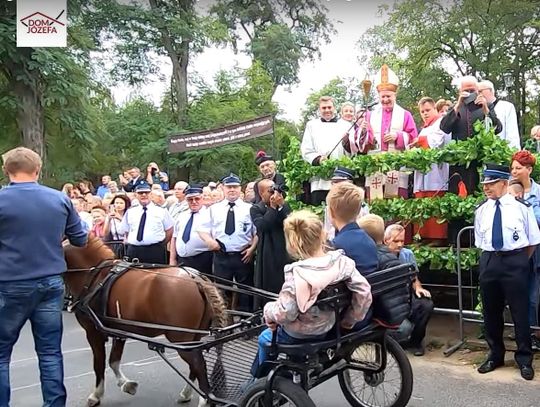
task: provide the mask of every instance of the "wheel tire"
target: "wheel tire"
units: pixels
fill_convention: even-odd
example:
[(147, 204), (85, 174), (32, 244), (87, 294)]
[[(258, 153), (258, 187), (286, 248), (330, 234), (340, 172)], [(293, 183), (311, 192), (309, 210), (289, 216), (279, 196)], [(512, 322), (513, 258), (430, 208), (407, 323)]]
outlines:
[[(297, 407), (316, 407), (316, 406), (304, 389), (291, 381), (281, 377), (276, 377), (273, 383), (273, 389), (274, 395), (280, 395), (288, 400), (288, 402)], [(257, 380), (250, 386), (246, 390), (240, 399), (239, 406), (244, 407), (258, 407), (263, 405), (258, 403), (261, 402), (264, 396), (266, 388), (266, 378), (262, 378)]]
[[(391, 362), (390, 356), (394, 359), (399, 370), (401, 380), (398, 391), (396, 393), (397, 395), (391, 404), (375, 404), (362, 399), (361, 395), (357, 394), (352, 385), (351, 378), (351, 374), (360, 375), (364, 375), (363, 379), (365, 382), (365, 374), (361, 371), (346, 369), (338, 374), (339, 383), (345, 397), (352, 407), (406, 407), (412, 395), (413, 385), (413, 374), (410, 362), (405, 352), (397, 342), (392, 338), (386, 335), (387, 364)], [(384, 379), (382, 382), (370, 387), (375, 388), (385, 383)], [(370, 393), (372, 397), (369, 398), (373, 399), (373, 393)]]

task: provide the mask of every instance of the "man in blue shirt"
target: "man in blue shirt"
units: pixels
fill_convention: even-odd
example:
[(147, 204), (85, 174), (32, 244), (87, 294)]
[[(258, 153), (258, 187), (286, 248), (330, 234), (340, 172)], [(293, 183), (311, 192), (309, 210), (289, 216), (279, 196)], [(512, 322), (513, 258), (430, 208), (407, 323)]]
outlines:
[(0, 407), (9, 406), (10, 394), (9, 366), (13, 347), (24, 324), (30, 319), (39, 363), (42, 394), (45, 407), (62, 407), (66, 405), (66, 392), (63, 382), (63, 361), (61, 348), (62, 330), (62, 310), (64, 295), (64, 286), (61, 274), (66, 268), (61, 242), (65, 236), (74, 246), (86, 246), (87, 235), (82, 226), (81, 221), (68, 197), (58, 191), (39, 185), (38, 180), (42, 164), (40, 156), (28, 148), (18, 147), (3, 154), (3, 169), (11, 183), (0, 191), (0, 277)]

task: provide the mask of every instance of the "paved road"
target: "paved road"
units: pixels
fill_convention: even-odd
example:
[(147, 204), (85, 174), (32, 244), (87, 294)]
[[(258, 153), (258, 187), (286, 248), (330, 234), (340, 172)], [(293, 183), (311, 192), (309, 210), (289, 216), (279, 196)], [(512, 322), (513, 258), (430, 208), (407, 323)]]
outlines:
[[(415, 377), (414, 392), (409, 407), (536, 407), (540, 405), (540, 395), (537, 380), (528, 383), (520, 379), (516, 370), (510, 367), (495, 376), (480, 376), (469, 366), (459, 366), (448, 364), (442, 359), (434, 359), (412, 358)], [(139, 391), (135, 397), (119, 392), (111, 370), (107, 371), (106, 393), (102, 405), (113, 407), (170, 407), (176, 405), (175, 400), (182, 383), (170, 369), (143, 344), (128, 341), (123, 361), (123, 370), (128, 377), (139, 382)], [(91, 367), (91, 354), (83, 332), (71, 314), (66, 314), (64, 347), (66, 378), (66, 386), (68, 390), (68, 406), (73, 407), (85, 406), (87, 397), (94, 385), (94, 379)], [(11, 368), (12, 388), (12, 407), (39, 407), (41, 399), (38, 370), (30, 331), (28, 325), (24, 330), (14, 351)], [(348, 405), (342, 395), (337, 381), (332, 380), (309, 393), (318, 407), (332, 407)], [(196, 406), (196, 402), (192, 401), (188, 406)]]

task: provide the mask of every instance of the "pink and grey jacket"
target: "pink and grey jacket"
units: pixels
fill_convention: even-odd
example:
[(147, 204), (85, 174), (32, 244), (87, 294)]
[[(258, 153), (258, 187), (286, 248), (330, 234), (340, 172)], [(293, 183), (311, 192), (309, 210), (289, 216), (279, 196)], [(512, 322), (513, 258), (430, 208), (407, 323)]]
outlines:
[(372, 303), (371, 287), (367, 281), (356, 268), (353, 260), (345, 256), (341, 250), (327, 252), (325, 256), (303, 260), (284, 266), (285, 282), (279, 294), (277, 301), (267, 303), (264, 309), (265, 320), (280, 324), (289, 335), (296, 338), (306, 338), (323, 334), (329, 332), (335, 323), (335, 317), (333, 310), (322, 310), (314, 304), (321, 291), (329, 285), (344, 281), (353, 295), (350, 307), (346, 311), (344, 315), (344, 323), (351, 325), (364, 319)]

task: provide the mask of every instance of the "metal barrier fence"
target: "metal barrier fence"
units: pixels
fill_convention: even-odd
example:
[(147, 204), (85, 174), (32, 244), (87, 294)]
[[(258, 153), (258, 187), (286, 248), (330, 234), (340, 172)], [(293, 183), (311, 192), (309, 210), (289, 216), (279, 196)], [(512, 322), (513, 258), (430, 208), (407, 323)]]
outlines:
[[(443, 354), (447, 357), (454, 353), (467, 343), (464, 331), (464, 325), (466, 322), (478, 324), (483, 324), (483, 314), (473, 309), (465, 310), (463, 303), (463, 289), (470, 289), (471, 308), (474, 308), (473, 297), (474, 299), (473, 291), (479, 289), (478, 285), (473, 287), (472, 276), (471, 272), (470, 284), (464, 287), (463, 283), (461, 263), (462, 245), (462, 237), (465, 232), (474, 232), (474, 226), (467, 226), (458, 232), (456, 246), (456, 263), (458, 299), (458, 310), (452, 309), (435, 308), (435, 312), (448, 315), (458, 315), (459, 319), (459, 341), (455, 344), (444, 350)], [(505, 323), (505, 326), (509, 327), (513, 327), (514, 323)], [(532, 326), (531, 329), (539, 331), (540, 327), (536, 326)]]

